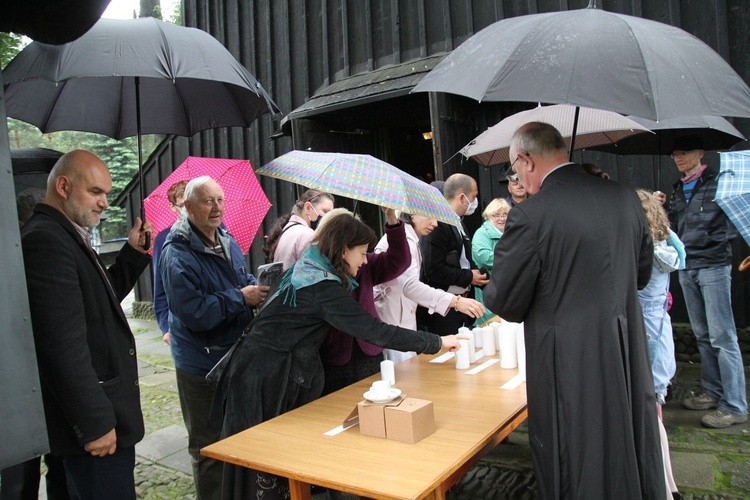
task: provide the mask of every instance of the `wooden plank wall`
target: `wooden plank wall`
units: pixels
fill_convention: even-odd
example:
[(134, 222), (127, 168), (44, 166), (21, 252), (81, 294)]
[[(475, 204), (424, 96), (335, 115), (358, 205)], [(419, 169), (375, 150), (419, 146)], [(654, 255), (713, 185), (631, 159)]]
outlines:
[[(247, 67), (270, 93), (284, 114), (291, 112), (319, 89), (346, 77), (384, 67), (450, 51), (476, 32), (497, 20), (526, 14), (585, 8), (588, 0), (183, 0), (183, 19), (186, 26), (197, 27), (211, 33)], [(604, 10), (646, 18), (680, 27), (700, 38), (725, 58), (746, 81), (750, 81), (750, 32), (746, 28), (750, 19), (750, 3), (745, 0), (598, 0), (596, 5)], [(249, 159), (256, 167), (293, 148), (291, 138), (270, 139), (279, 128), (279, 122), (263, 116), (249, 128), (204, 132), (192, 139), (175, 138), (172, 145), (159, 149), (147, 162), (149, 191), (189, 154)], [(669, 158), (641, 157), (614, 157), (610, 155), (586, 153), (583, 160), (598, 163), (616, 179), (630, 185), (669, 191), (677, 176)], [(266, 233), (278, 214), (288, 211), (296, 195), (288, 184), (267, 179), (260, 179), (274, 206), (260, 231)], [(455, 158), (443, 166), (447, 173), (463, 169), (478, 176), (481, 185), (492, 186), (483, 198), (491, 198), (501, 190), (494, 173), (481, 172)], [(476, 131), (517, 110), (517, 105), (483, 105), (476, 117)], [(747, 303), (750, 296), (750, 280), (738, 275), (735, 279), (735, 305)], [(251, 270), (264, 261), (260, 250), (262, 239), (257, 237), (250, 255)], [(150, 298), (150, 277), (142, 279), (140, 297)], [(750, 120), (735, 120), (733, 124), (750, 137)], [(718, 156), (708, 154), (708, 163), (718, 166)], [(737, 251), (747, 255), (747, 245), (737, 243)], [(747, 312), (743, 312), (737, 320), (748, 324)]]

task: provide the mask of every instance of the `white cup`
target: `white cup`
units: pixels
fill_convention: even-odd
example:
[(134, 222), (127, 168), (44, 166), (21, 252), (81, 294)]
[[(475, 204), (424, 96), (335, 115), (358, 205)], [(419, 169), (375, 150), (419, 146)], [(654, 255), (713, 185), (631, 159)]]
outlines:
[(390, 394), (392, 386), (390, 380), (377, 380), (372, 383), (370, 390), (376, 397), (383, 398), (388, 397)]

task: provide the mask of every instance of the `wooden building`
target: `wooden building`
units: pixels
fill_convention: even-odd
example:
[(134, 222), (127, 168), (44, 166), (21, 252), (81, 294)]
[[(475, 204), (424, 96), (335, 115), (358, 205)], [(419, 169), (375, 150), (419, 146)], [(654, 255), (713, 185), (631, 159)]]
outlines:
[[(204, 132), (192, 138), (169, 137), (146, 162), (146, 192), (152, 190), (189, 155), (249, 159), (255, 168), (292, 149), (368, 153), (391, 163), (416, 176), (432, 175), (441, 180), (455, 172), (464, 172), (478, 179), (481, 206), (507, 191), (498, 167), (484, 169), (456, 152), (480, 132), (507, 115), (531, 107), (532, 103), (481, 103), (448, 94), (409, 93), (416, 83), (449, 52), (481, 29), (501, 19), (528, 14), (586, 8), (588, 0), (183, 0), (183, 24), (203, 29), (218, 39), (253, 73), (273, 97), (285, 116), (275, 121), (266, 115), (247, 129), (227, 129)], [(746, 28), (750, 19), (750, 4), (744, 0), (598, 0), (598, 9), (646, 18), (680, 27), (700, 38), (726, 59), (745, 80), (750, 82), (750, 39)], [(600, 164), (615, 180), (633, 186), (669, 191), (678, 174), (669, 157), (619, 157), (586, 151), (575, 158)], [(293, 185), (267, 178), (260, 179), (273, 206), (249, 252), (251, 270), (263, 263), (262, 238), (278, 215), (289, 211), (297, 195)], [(738, 327), (748, 326), (750, 279), (736, 272), (733, 286), (735, 313)], [(138, 212), (138, 186), (134, 180), (120, 200), (132, 215)], [(675, 320), (686, 323), (687, 319), (676, 278), (673, 284)], [(144, 274), (139, 285), (139, 300), (151, 300), (151, 278)], [(734, 120), (735, 126), (750, 137), (750, 120)], [(737, 262), (750, 253), (746, 244), (736, 242)], [(470, 228), (477, 228), (481, 221), (478, 214), (468, 221)], [(708, 163), (718, 167), (718, 154), (707, 154)], [(364, 207), (363, 216), (372, 218), (378, 212)], [(424, 132), (432, 132), (432, 140), (425, 139)]]

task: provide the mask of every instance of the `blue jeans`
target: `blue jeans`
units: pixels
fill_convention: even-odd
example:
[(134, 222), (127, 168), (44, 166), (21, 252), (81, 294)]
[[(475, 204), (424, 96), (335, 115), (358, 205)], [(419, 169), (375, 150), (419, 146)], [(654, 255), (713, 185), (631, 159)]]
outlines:
[(747, 412), (747, 407), (744, 369), (735, 326), (731, 302), (731, 265), (703, 269), (679, 271), (679, 278), (697, 345), (701, 358), (702, 384), (704, 391), (718, 400), (718, 408), (732, 414), (744, 416)]

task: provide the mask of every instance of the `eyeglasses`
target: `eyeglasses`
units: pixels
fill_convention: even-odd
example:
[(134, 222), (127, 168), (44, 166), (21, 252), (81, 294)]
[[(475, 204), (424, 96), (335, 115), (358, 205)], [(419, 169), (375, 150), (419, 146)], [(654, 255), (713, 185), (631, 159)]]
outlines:
[(507, 218), (509, 214), (505, 213), (498, 213), (490, 215), (490, 218), (494, 219), (498, 219)]

